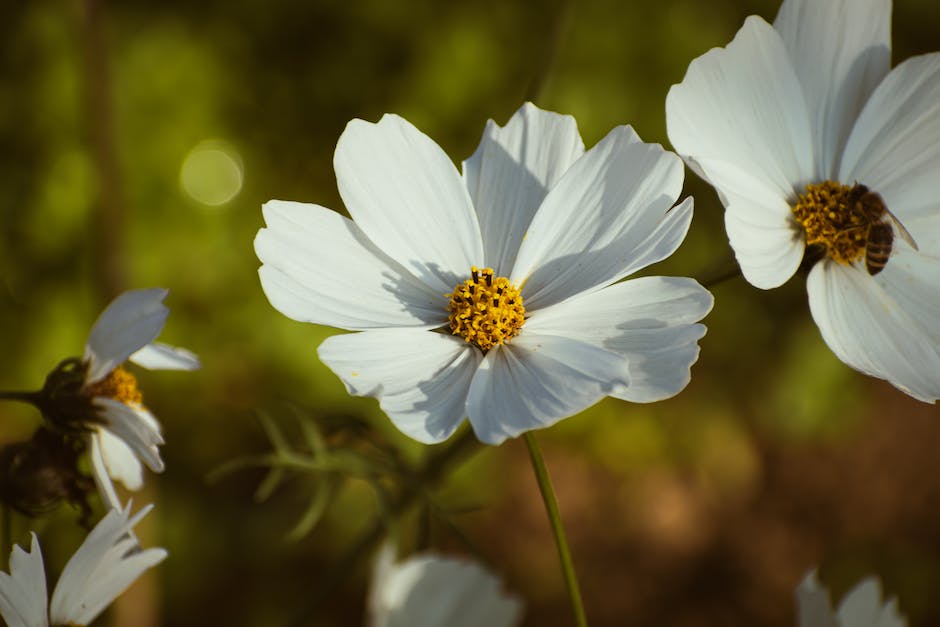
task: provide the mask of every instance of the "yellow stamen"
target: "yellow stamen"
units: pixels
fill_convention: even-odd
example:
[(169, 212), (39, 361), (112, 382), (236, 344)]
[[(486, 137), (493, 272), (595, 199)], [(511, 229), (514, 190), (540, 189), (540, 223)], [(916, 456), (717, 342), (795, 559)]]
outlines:
[(838, 263), (850, 265), (864, 257), (868, 235), (872, 222), (871, 217), (862, 210), (858, 203), (848, 206), (847, 199), (852, 187), (828, 180), (823, 182), (807, 185), (805, 194), (800, 195), (792, 210), (796, 221), (804, 228), (807, 246), (818, 245), (825, 247), (828, 256)]
[(505, 277), (494, 277), (494, 271), (490, 268), (479, 269), (474, 266), (471, 270), (471, 278), (455, 286), (453, 293), (445, 295), (451, 299), (447, 307), (452, 334), (461, 336), (469, 343), (473, 343), (484, 352), (496, 345), (507, 341), (518, 334), (525, 321), (525, 310), (519, 290)]
[(142, 406), (142, 394), (138, 389), (135, 377), (120, 365), (112, 371), (108, 376), (86, 388), (86, 393), (91, 397), (100, 396), (107, 397), (129, 405)]

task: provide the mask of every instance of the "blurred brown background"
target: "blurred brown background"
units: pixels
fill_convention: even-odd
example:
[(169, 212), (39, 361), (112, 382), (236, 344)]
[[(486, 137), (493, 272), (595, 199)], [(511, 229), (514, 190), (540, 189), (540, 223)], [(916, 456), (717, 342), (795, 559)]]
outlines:
[[(626, 2), (607, 0), (535, 3), (500, 0), (434, 2), (163, 1), (6, 2), (0, 10), (0, 348), (0, 389), (35, 389), (61, 357), (80, 354), (94, 317), (116, 291), (131, 287), (168, 286), (172, 313), (162, 339), (197, 351), (205, 365), (199, 373), (139, 373), (146, 403), (164, 423), (166, 473), (153, 477), (135, 503), (157, 502), (143, 530), (147, 542), (167, 547), (171, 557), (121, 602), (109, 620), (122, 625), (361, 625), (369, 560), (359, 560), (346, 578), (335, 565), (380, 512), (374, 492), (363, 480), (346, 481), (317, 528), (297, 542), (284, 539), (321, 483), (297, 475), (262, 505), (252, 501), (262, 471), (240, 471), (210, 485), (205, 476), (226, 461), (271, 449), (253, 413), (265, 409), (296, 438), (290, 400), (315, 421), (346, 417), (367, 421), (379, 440), (416, 465), (435, 451), (398, 437), (371, 399), (352, 399), (316, 358), (315, 346), (333, 331), (289, 321), (269, 306), (259, 286), (251, 240), (262, 223), (260, 205), (271, 197), (314, 202), (342, 211), (330, 162), (336, 141), (348, 119), (398, 112), (435, 139), (457, 163), (472, 153), (488, 117), (502, 124), (532, 93), (540, 107), (574, 115), (589, 146), (617, 124), (631, 123), (645, 140), (665, 143), (664, 97), (695, 56), (728, 42), (749, 13), (772, 20), (779, 4), (765, 0)], [(767, 293), (734, 278), (713, 288), (716, 300), (690, 387), (674, 399), (645, 407), (609, 400), (539, 435), (557, 489), (592, 625), (793, 625), (792, 589), (814, 565), (837, 597), (867, 573), (879, 574), (914, 626), (940, 624), (940, 479), (933, 464), (940, 445), (940, 411), (847, 368), (826, 349), (809, 315), (801, 279)], [(449, 515), (422, 525), (428, 507), (411, 508), (398, 527), (403, 543), (478, 554), (527, 600), (526, 626), (572, 624), (552, 540), (522, 442), (510, 442), (497, 449), (479, 450), (432, 494)], [(730, 256), (715, 193), (690, 173), (685, 190), (697, 200), (691, 235), (676, 255), (650, 272), (709, 278), (728, 266)], [(898, 0), (894, 9), (894, 61), (940, 48), (940, 5), (934, 0)], [(38, 529), (50, 569), (57, 572), (81, 539), (74, 511), (65, 508), (42, 520), (15, 519), (17, 540)], [(26, 439), (40, 420), (31, 408), (0, 404), (0, 440)]]

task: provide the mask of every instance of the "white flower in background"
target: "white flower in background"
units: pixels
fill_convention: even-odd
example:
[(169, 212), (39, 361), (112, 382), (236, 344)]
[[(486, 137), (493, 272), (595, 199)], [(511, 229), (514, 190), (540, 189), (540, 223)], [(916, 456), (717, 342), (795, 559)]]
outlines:
[(0, 614), (9, 627), (81, 627), (89, 624), (145, 571), (165, 559), (167, 552), (161, 548), (141, 549), (131, 530), (153, 506), (147, 506), (130, 518), (130, 503), (126, 509), (111, 509), (90, 533), (66, 565), (55, 588), (50, 604), (48, 599), (43, 559), (36, 536), (32, 534), (31, 548), (28, 553), (18, 546), (14, 547), (10, 557), (10, 573), (0, 572)]
[(387, 546), (378, 553), (368, 600), (368, 627), (511, 627), (520, 623), (524, 604), (516, 598), (503, 592), (500, 580), (477, 563), (465, 560), (440, 557), (432, 554), (416, 555), (398, 564), (394, 563), (394, 550)]
[(907, 627), (907, 620), (899, 614), (896, 599), (892, 598), (883, 604), (881, 586), (877, 579), (869, 578), (862, 581), (846, 594), (839, 606), (838, 611), (833, 610), (827, 589), (821, 587), (815, 572), (811, 571), (804, 579), (796, 591), (796, 600), (798, 619), (798, 627)]
[(113, 509), (121, 506), (110, 478), (121, 481), (128, 489), (138, 490), (143, 484), (141, 460), (153, 471), (161, 472), (164, 467), (157, 447), (163, 442), (159, 423), (143, 404), (134, 376), (122, 367), (126, 360), (149, 369), (193, 370), (199, 368), (199, 362), (195, 355), (183, 349), (153, 342), (162, 330), (169, 312), (162, 302), (168, 292), (163, 289), (142, 289), (125, 292), (116, 298), (101, 314), (91, 330), (82, 361), (84, 376), (81, 393), (90, 400), (95, 411), (95, 420), (86, 423), (93, 474), (103, 498)]
[(666, 104), (668, 135), (676, 149), (717, 191), (726, 209), (725, 222), (730, 241), (746, 280), (762, 289), (778, 287), (794, 274), (810, 246), (808, 259), (822, 255), (809, 272), (807, 287), (812, 315), (830, 349), (849, 366), (889, 382), (918, 399), (933, 403), (940, 395), (940, 171), (940, 53), (914, 57), (890, 70), (890, 0), (785, 0), (772, 27), (756, 15), (748, 18), (729, 45), (711, 50), (691, 63), (682, 82), (670, 89)]
[(319, 347), (319, 357), (341, 378), (352, 395), (377, 397), (383, 410), (403, 433), (425, 443), (443, 441), (468, 417), (478, 438), (493, 445), (579, 412), (608, 395), (641, 403), (672, 397), (687, 385), (705, 327), (696, 323), (712, 308), (712, 296), (691, 278), (645, 277), (617, 284), (619, 280), (672, 254), (685, 236), (692, 216), (691, 198), (673, 208), (683, 183), (682, 161), (657, 145), (643, 143), (630, 127), (618, 127), (586, 153), (573, 118), (539, 110), (526, 103), (503, 128), (490, 122), (474, 155), (464, 163), (463, 178), (440, 147), (402, 118), (388, 114), (375, 124), (353, 119), (338, 141), (334, 161), (339, 190), (353, 221), (320, 206), (273, 200), (263, 206), (266, 224), (255, 240), (263, 289), (273, 306), (292, 319), (361, 332), (330, 337)]

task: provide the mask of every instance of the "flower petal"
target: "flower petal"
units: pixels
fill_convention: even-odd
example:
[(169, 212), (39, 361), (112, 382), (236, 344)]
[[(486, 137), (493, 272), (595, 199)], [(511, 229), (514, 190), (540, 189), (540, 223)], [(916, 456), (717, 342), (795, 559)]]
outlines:
[(706, 332), (704, 325), (694, 323), (702, 319), (713, 306), (713, 296), (692, 279), (671, 277), (644, 277), (616, 284), (590, 294), (574, 298), (534, 314), (526, 323), (525, 332), (564, 336), (612, 351), (626, 358), (629, 370), (629, 385), (621, 392), (610, 395), (634, 402), (653, 402), (674, 396), (690, 382), (690, 366), (697, 360), (699, 349), (697, 342)]
[(541, 110), (530, 103), (525, 103), (512, 117), (504, 128), (489, 120), (476, 152), (463, 163), (464, 176), (479, 220), (485, 254), (485, 265), (494, 269), (497, 276), (507, 276), (512, 269), (521, 241), (537, 210), (548, 192), (568, 169), (585, 151), (574, 117)]
[(143, 484), (143, 470), (142, 465), (128, 445), (122, 440), (106, 429), (99, 429), (96, 433), (103, 461), (111, 478), (120, 481), (130, 490), (139, 490)]
[(824, 261), (815, 265), (807, 280), (811, 312), (827, 344), (840, 359), (852, 367), (870, 375), (884, 379), (919, 400), (934, 402), (940, 395), (940, 355), (931, 334), (925, 331), (916, 318), (906, 311), (863, 268), (842, 266), (834, 262)]
[(524, 332), (507, 344), (498, 345), (489, 351), (472, 380), (467, 401), (467, 409), (471, 423), (478, 438), (486, 444), (498, 445), (508, 437), (515, 437), (529, 430), (546, 427), (587, 408), (608, 395), (622, 392), (628, 384), (627, 362), (614, 352), (571, 338)]
[(92, 475), (103, 502), (109, 509), (121, 509), (121, 503), (113, 484), (101, 450), (99, 435), (100, 430), (95, 430), (88, 435), (89, 449), (89, 457), (92, 471)]
[(798, 618), (798, 627), (840, 627), (836, 621), (829, 597), (828, 590), (822, 587), (819, 583), (815, 569), (805, 576), (795, 592)]
[(892, 254), (885, 268), (874, 279), (887, 295), (895, 301), (906, 314), (912, 318), (927, 337), (930, 345), (940, 348), (940, 300), (937, 296), (940, 292), (940, 214), (931, 218), (924, 218), (910, 221), (911, 233), (919, 245), (919, 251), (915, 251), (897, 237), (894, 242)]
[[(725, 189), (736, 185), (736, 171), (749, 172), (778, 198), (795, 199), (796, 193), (815, 178), (815, 165), (810, 121), (802, 90), (781, 38), (773, 28), (759, 17), (750, 16), (727, 47), (712, 49), (691, 63), (682, 82), (672, 87), (667, 95), (666, 112), (668, 135), (677, 152), (698, 172), (715, 187), (724, 201)], [(721, 171), (710, 166), (715, 162), (734, 166)]]
[(47, 612), (48, 599), (42, 554), (35, 533), (31, 533), (31, 547), (28, 553), (17, 545), (13, 546), (9, 561), (10, 573), (0, 572), (0, 615), (8, 627), (48, 627)]
[(672, 253), (684, 237), (691, 219), (691, 200), (670, 211), (682, 188), (683, 170), (681, 160), (658, 145), (643, 143), (630, 126), (615, 129), (573, 165), (545, 199), (526, 234), (511, 275), (512, 283), (524, 285), (523, 295), (527, 309), (534, 310), (559, 302), (573, 295), (607, 285), (648, 264), (659, 260)]
[(472, 265), (481, 265), (483, 253), (479, 227), (465, 184), (451, 161), (438, 145), (404, 119), (388, 114), (375, 124), (359, 120), (350, 121), (337, 144), (334, 163), (339, 191), (352, 218), (373, 243), (437, 292), (447, 294)]
[(502, 592), (500, 580), (477, 563), (459, 559), (446, 558), (433, 554), (416, 555), (399, 564), (393, 564), (391, 551), (384, 551), (377, 565), (370, 592), (369, 627), (477, 627), (483, 625), (490, 627), (510, 627), (518, 623), (522, 613), (522, 603), (514, 597)]
[(840, 604), (838, 611), (838, 625), (848, 627), (856, 626), (875, 627), (906, 627), (907, 623), (905, 619), (899, 615), (896, 600), (892, 599), (882, 604), (882, 592), (880, 582), (871, 576), (855, 586), (845, 596)]
[[(93, 402), (99, 410), (99, 417), (103, 420), (99, 429), (105, 429), (121, 440), (154, 472), (163, 472), (164, 466), (159, 454), (158, 446), (164, 443), (159, 424), (150, 412), (145, 409), (131, 406), (108, 397), (94, 397)], [(105, 456), (113, 450), (102, 447), (101, 451), (106, 463), (110, 468), (109, 460)], [(119, 462), (115, 461), (116, 465), (120, 467)]]
[(177, 370), (190, 371), (199, 369), (201, 365), (197, 355), (184, 348), (171, 346), (163, 343), (153, 342), (143, 347), (131, 355), (128, 360), (137, 365), (152, 370)]
[[(803, 257), (805, 246), (804, 232), (795, 225), (791, 207), (787, 201), (769, 189), (759, 180), (742, 171), (737, 171), (733, 188), (726, 188), (722, 200), (726, 207), (725, 220), (726, 230), (737, 261), (747, 281), (758, 288), (769, 289), (782, 285), (796, 272)], [(732, 167), (728, 164), (719, 165), (712, 163), (717, 168), (722, 168), (723, 173), (729, 174)]]
[(166, 289), (143, 289), (124, 292), (112, 301), (100, 315), (92, 328), (85, 350), (84, 361), (89, 364), (86, 376), (86, 384), (95, 383), (127, 360), (130, 355), (151, 342), (160, 334), (170, 310), (161, 303), (168, 293)]
[(848, 141), (840, 172), (840, 180), (848, 183), (857, 181), (880, 193), (891, 212), (907, 226), (908, 221), (918, 217), (936, 215), (940, 212), (940, 127), (940, 52), (908, 59), (892, 70), (872, 95), (860, 116)]
[(811, 121), (815, 147), (817, 180), (833, 179), (838, 172), (839, 160), (854, 123), (871, 93), (890, 70), (890, 40), (891, 0), (786, 0), (781, 6), (774, 24), (787, 50), (803, 89)]
[(437, 292), (418, 280), (374, 245), (353, 221), (322, 207), (296, 202), (270, 201), (262, 207), (267, 227), (260, 230), (255, 240), (255, 252), (264, 265), (259, 270), (263, 290), (274, 307), (292, 319), (354, 330), (395, 326), (438, 326), (446, 321), (446, 290)]
[(141, 550), (132, 530), (139, 520), (150, 511), (152, 506), (145, 507), (133, 517), (129, 518), (130, 508), (129, 504), (126, 509), (111, 509), (89, 534), (85, 540), (66, 565), (53, 594), (49, 612), (52, 623), (56, 625), (88, 625), (112, 602), (146, 570), (162, 561), (167, 555), (165, 550), (157, 548)]
[(465, 408), (466, 395), (474, 372), (482, 359), (482, 354), (460, 339), (434, 332), (399, 329), (389, 329), (334, 336), (324, 341), (318, 349), (318, 356), (345, 384), (350, 395), (376, 397), (381, 407), (398, 429), (407, 435), (423, 443), (438, 443), (450, 437), (466, 415)]

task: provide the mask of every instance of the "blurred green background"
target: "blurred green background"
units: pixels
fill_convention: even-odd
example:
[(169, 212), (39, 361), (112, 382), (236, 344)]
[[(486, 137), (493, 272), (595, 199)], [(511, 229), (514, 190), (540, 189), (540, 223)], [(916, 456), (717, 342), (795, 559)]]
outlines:
[[(141, 530), (146, 542), (167, 547), (171, 557), (123, 598), (103, 625), (361, 625), (370, 558), (358, 561), (348, 577), (336, 574), (335, 565), (380, 512), (373, 492), (363, 481), (349, 481), (317, 528), (298, 542), (285, 539), (318, 486), (308, 477), (295, 477), (261, 505), (252, 500), (262, 471), (240, 471), (211, 484), (205, 476), (226, 461), (271, 449), (254, 413), (262, 409), (296, 436), (290, 401), (315, 420), (365, 419), (384, 443), (414, 465), (435, 451), (399, 437), (371, 399), (353, 399), (316, 358), (315, 348), (332, 330), (291, 322), (268, 305), (257, 279), (252, 239), (262, 224), (260, 204), (273, 198), (313, 202), (342, 211), (331, 164), (335, 142), (348, 120), (399, 112), (438, 142), (457, 163), (472, 153), (488, 117), (503, 124), (528, 96), (543, 108), (573, 114), (589, 147), (616, 125), (630, 122), (645, 140), (665, 143), (664, 97), (694, 57), (729, 40), (749, 13), (772, 19), (779, 4), (767, 0), (522, 2), (511, 0), (312, 2), (34, 0), (0, 7), (0, 209), (0, 389), (36, 389), (59, 359), (79, 353), (100, 309), (122, 288), (169, 287), (171, 316), (161, 339), (197, 351), (205, 365), (199, 373), (138, 373), (147, 404), (164, 423), (166, 467), (134, 501), (157, 503)], [(540, 434), (566, 522), (589, 616), (595, 625), (793, 625), (792, 590), (815, 564), (838, 597), (866, 573), (878, 573), (914, 624), (940, 624), (940, 481), (933, 462), (940, 443), (939, 411), (842, 365), (825, 347), (809, 315), (801, 279), (765, 293), (736, 278), (719, 284), (691, 386), (676, 398), (647, 407), (609, 400)], [(551, 536), (521, 441), (476, 453), (433, 494), (456, 528), (411, 511), (398, 526), (405, 548), (417, 544), (479, 556), (527, 601), (526, 626), (571, 624)], [(716, 194), (690, 173), (685, 190), (697, 200), (693, 229), (679, 253), (650, 272), (708, 278), (728, 267), (731, 258)], [(940, 5), (934, 0), (899, 0), (893, 10), (894, 61), (940, 48)], [(15, 521), (18, 540), (39, 529), (50, 570), (58, 572), (81, 538), (74, 511), (63, 508), (49, 518)], [(33, 409), (6, 404), (0, 406), (0, 440), (27, 439), (40, 421)]]

